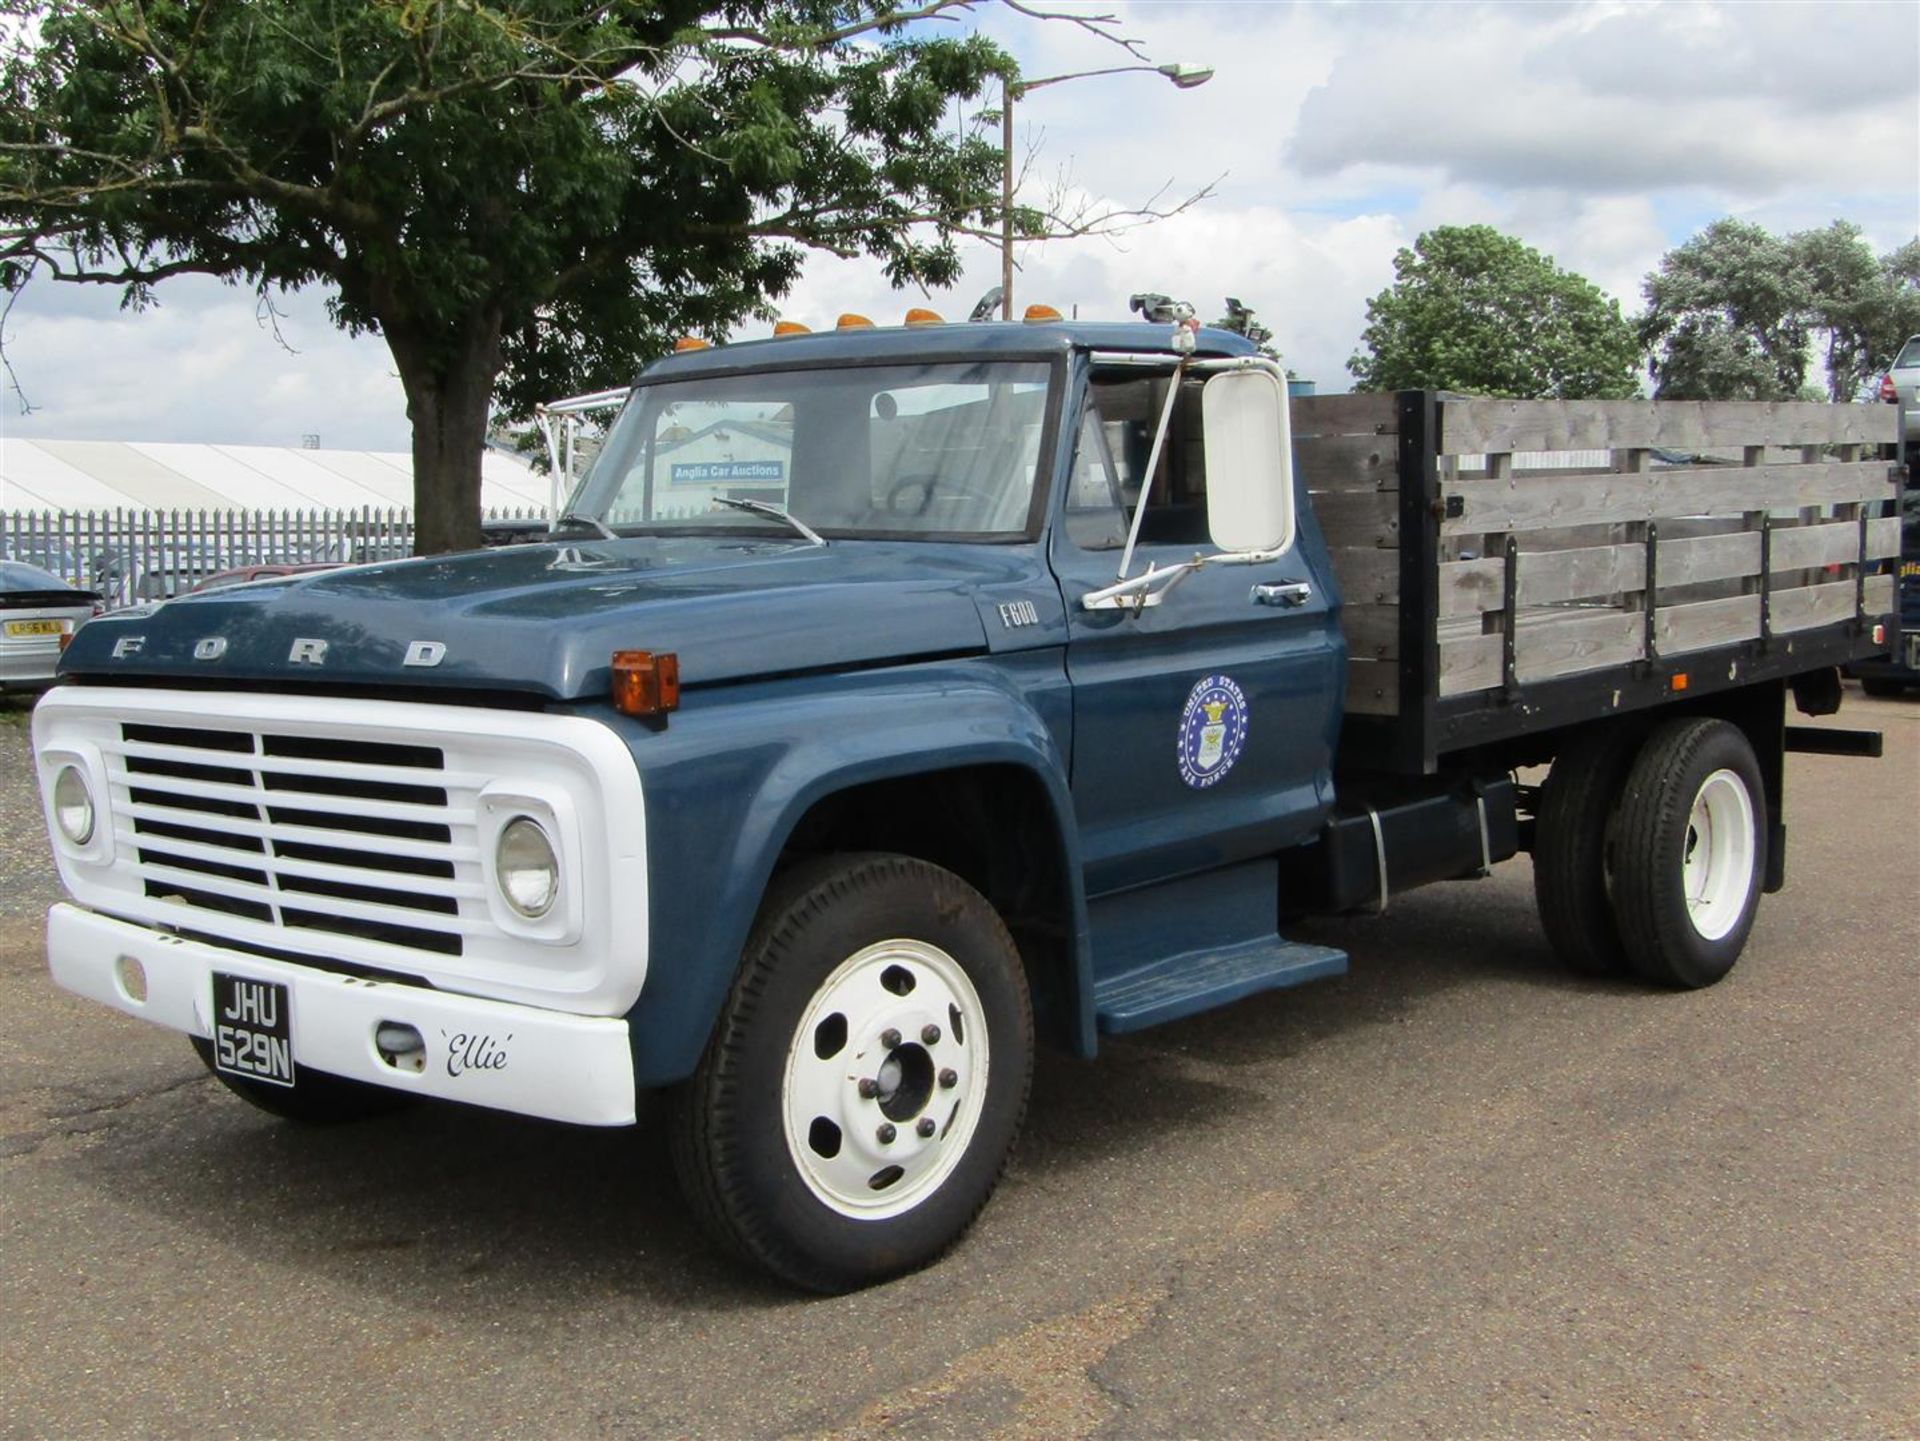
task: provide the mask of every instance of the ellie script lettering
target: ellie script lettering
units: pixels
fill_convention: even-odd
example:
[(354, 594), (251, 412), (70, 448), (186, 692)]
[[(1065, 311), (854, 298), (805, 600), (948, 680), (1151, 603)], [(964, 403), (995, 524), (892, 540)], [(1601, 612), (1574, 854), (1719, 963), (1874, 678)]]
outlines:
[(511, 1033), (497, 1040), (488, 1034), (458, 1033), (449, 1038), (446, 1069), (449, 1076), (457, 1077), (468, 1071), (504, 1071), (508, 1063), (507, 1045), (514, 1039)]

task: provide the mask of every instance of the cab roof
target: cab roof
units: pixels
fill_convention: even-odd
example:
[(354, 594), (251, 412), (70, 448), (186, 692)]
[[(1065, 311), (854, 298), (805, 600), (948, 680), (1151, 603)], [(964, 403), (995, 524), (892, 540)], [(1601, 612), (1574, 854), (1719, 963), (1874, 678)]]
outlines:
[[(992, 359), (1049, 359), (1074, 351), (1173, 353), (1172, 326), (1145, 322), (1061, 322), (1035, 324), (1002, 322), (840, 329), (726, 344), (672, 354), (643, 369), (643, 380), (668, 380), (773, 367), (825, 365), (855, 361), (922, 361)], [(1253, 354), (1257, 348), (1245, 337), (1230, 331), (1204, 327), (1198, 332), (1196, 354), (1211, 356)]]

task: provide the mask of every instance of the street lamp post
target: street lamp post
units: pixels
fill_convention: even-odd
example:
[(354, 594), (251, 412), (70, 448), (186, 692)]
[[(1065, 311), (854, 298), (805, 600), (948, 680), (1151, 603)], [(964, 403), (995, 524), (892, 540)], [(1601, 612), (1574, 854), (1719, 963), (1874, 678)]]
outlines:
[(1014, 138), (1013, 111), (1015, 101), (1032, 90), (1065, 81), (1122, 73), (1156, 73), (1165, 77), (1178, 88), (1190, 89), (1206, 83), (1214, 74), (1212, 67), (1186, 63), (1170, 63), (1161, 65), (1141, 64), (1111, 67), (1052, 76), (1030, 81), (1013, 81), (1003, 77), (1002, 95), (1003, 153), (1001, 247), (1002, 319), (1013, 319), (1013, 258)]

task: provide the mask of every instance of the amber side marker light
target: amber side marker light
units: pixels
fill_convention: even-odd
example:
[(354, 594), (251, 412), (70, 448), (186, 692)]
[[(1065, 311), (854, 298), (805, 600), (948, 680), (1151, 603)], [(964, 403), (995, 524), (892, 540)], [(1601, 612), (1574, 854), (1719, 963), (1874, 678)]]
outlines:
[(614, 652), (612, 659), (612, 698), (615, 709), (630, 716), (643, 717), (664, 714), (678, 708), (680, 693), (677, 654), (629, 650)]
[(1026, 307), (1023, 317), (1024, 322), (1028, 324), (1052, 323), (1064, 320), (1061, 312), (1054, 307), (1042, 304), (1034, 304)]
[(675, 341), (674, 350), (678, 353), (699, 350), (710, 348), (710, 342), (694, 336), (683, 336)]
[(811, 333), (810, 328), (800, 322), (789, 320), (781, 320), (776, 323), (773, 330), (773, 334), (775, 338)]
[(839, 316), (836, 325), (836, 329), (850, 329), (873, 328), (873, 322), (866, 316), (849, 312)]
[(906, 311), (904, 324), (909, 327), (944, 325), (944, 320), (938, 313), (928, 308), (914, 307)]
[(1687, 691), (1689, 680), (1687, 673), (1676, 673), (1670, 679), (1670, 689), (1675, 692)]

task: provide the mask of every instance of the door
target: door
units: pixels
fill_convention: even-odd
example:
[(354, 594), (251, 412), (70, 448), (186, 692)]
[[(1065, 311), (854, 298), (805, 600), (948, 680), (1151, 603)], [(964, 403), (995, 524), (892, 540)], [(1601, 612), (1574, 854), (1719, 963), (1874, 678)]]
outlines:
[(1074, 702), (1073, 792), (1090, 894), (1099, 894), (1270, 853), (1309, 838), (1332, 803), (1331, 761), (1339, 721), (1343, 668), (1324, 555), (1311, 524), (1282, 557), (1258, 565), (1212, 565), (1187, 573), (1152, 605), (1139, 609), (1085, 611), (1080, 598), (1116, 580), (1131, 507), (1144, 491), (1147, 508), (1129, 573), (1216, 553), (1207, 536), (1204, 441), (1198, 379), (1184, 381), (1162, 455), (1151, 478), (1145, 472), (1169, 380), (1132, 372), (1093, 374), (1079, 423), (1074, 464), (1051, 540), (1051, 557), (1069, 615), (1068, 671)]

